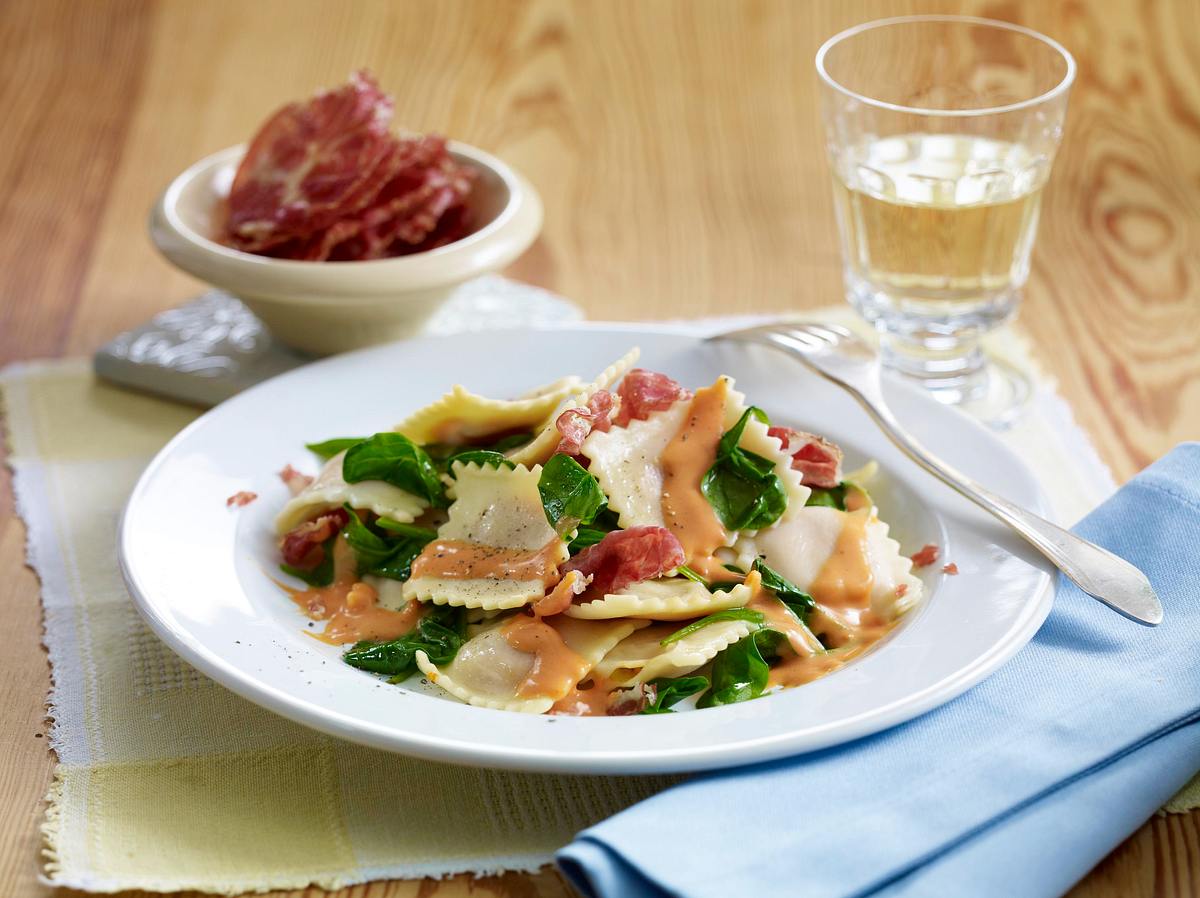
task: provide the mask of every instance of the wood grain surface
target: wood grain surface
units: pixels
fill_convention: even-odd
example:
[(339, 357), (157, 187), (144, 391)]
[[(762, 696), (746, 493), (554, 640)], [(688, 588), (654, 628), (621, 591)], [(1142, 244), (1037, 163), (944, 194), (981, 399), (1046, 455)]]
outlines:
[[(397, 94), (397, 121), (416, 130), (438, 130), (498, 153), (530, 176), (546, 200), (545, 235), (509, 273), (574, 297), (593, 318), (661, 318), (796, 309), (829, 303), (840, 296), (840, 268), (817, 117), (812, 55), (824, 37), (855, 22), (913, 11), (965, 12), (1021, 22), (1059, 38), (1080, 61), (1065, 141), (1047, 195), (1022, 322), (1045, 366), (1120, 479), (1127, 478), (1181, 440), (1200, 438), (1200, 5), (1193, 0), (1031, 0), (1027, 2), (737, 2), (733, 0), (617, 0), (613, 2), (240, 2), (48, 2), (0, 4), (0, 107), (6, 111), (0, 170), (0, 361), (91, 352), (104, 340), (201, 289), (158, 257), (145, 237), (146, 210), (173, 175), (198, 157), (247, 138), (268, 111), (366, 64)], [(36, 880), (41, 802), (53, 762), (43, 738), (48, 666), (41, 646), (37, 583), (23, 564), (23, 534), (5, 473), (0, 475), (0, 602), (9, 636), (0, 659), (0, 895), (49, 895)], [(1076, 888), (1076, 898), (1200, 895), (1200, 813), (1151, 819)], [(564, 896), (570, 891), (551, 870), (538, 875), (373, 884), (344, 891), (353, 896)]]

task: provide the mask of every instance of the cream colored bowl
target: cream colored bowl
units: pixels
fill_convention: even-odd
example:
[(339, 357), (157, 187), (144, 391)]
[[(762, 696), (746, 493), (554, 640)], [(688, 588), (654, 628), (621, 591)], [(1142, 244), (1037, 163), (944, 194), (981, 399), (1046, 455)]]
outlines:
[(319, 354), (335, 353), (413, 335), (460, 283), (507, 266), (531, 245), (540, 231), (543, 213), (540, 198), (526, 179), (497, 158), (474, 147), (451, 141), (447, 147), (456, 160), (480, 172), (468, 200), (475, 222), (475, 233), (444, 247), (397, 258), (351, 262), (316, 262), (280, 260), (238, 251), (215, 241), (220, 204), (227, 195), (245, 147), (232, 147), (206, 157), (183, 172), (168, 187), (150, 213), (150, 234), (156, 246), (175, 266), (240, 298), (262, 319), (275, 337), (296, 348)]

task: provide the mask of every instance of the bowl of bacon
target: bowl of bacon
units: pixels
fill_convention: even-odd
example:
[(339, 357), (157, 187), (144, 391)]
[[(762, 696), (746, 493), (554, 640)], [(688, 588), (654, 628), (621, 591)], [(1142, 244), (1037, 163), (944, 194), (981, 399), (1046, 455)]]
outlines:
[(156, 247), (177, 267), (241, 298), (282, 342), (311, 353), (328, 354), (412, 335), (461, 283), (509, 264), (532, 244), (541, 228), (542, 206), (534, 188), (510, 166), (480, 149), (434, 135), (396, 134), (391, 129), (393, 102), (364, 71), (346, 85), (279, 109), (248, 145), (228, 148), (202, 159), (176, 177), (152, 209), (149, 228)]

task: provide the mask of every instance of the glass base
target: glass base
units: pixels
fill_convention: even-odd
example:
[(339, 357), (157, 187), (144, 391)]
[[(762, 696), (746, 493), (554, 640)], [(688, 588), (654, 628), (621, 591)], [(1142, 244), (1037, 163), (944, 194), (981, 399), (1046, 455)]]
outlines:
[(926, 348), (915, 353), (913, 347), (884, 334), (882, 342), (882, 361), (888, 369), (920, 387), (939, 402), (957, 408), (993, 428), (1002, 429), (1009, 427), (1022, 415), (1032, 395), (1032, 383), (1027, 375), (1006, 361), (988, 356), (976, 343), (966, 352), (960, 345), (939, 353)]

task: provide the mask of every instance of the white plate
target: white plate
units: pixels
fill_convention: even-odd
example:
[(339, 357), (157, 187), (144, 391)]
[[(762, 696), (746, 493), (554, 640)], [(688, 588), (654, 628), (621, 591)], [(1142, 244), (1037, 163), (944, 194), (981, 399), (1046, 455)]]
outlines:
[[(532, 770), (612, 773), (682, 771), (760, 761), (834, 745), (901, 723), (958, 695), (998, 667), (1027, 642), (1050, 610), (1052, 579), (1015, 537), (903, 458), (847, 396), (785, 357), (766, 349), (704, 344), (694, 338), (639, 329), (572, 329), (418, 339), (328, 359), (263, 383), (206, 414), (168, 444), (143, 474), (127, 505), (119, 536), (123, 572), (140, 609), (158, 635), (190, 663), (242, 696), (315, 729), (365, 744), (437, 760)], [(432, 687), (394, 687), (339, 662), (339, 650), (306, 636), (306, 620), (271, 580), (276, 568), (272, 519), (289, 494), (276, 475), (285, 463), (315, 471), (305, 441), (380, 431), (459, 382), (489, 395), (508, 396), (572, 372), (588, 378), (635, 344), (642, 347), (641, 364), (697, 387), (726, 372), (774, 421), (825, 434), (845, 447), (850, 468), (872, 457), (881, 463), (887, 485), (871, 490), (906, 553), (934, 541), (959, 568), (957, 577), (926, 569), (927, 599), (874, 651), (820, 681), (744, 704), (667, 715), (603, 718), (536, 716), (474, 708), (437, 695)], [(989, 432), (913, 390), (890, 384), (887, 392), (899, 419), (947, 461), (1011, 499), (1045, 514), (1044, 498), (1031, 472)], [(257, 492), (259, 500), (240, 510), (226, 509), (225, 498), (242, 489)]]

